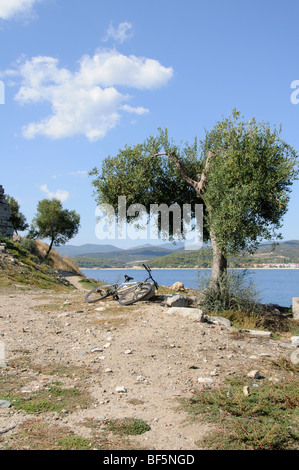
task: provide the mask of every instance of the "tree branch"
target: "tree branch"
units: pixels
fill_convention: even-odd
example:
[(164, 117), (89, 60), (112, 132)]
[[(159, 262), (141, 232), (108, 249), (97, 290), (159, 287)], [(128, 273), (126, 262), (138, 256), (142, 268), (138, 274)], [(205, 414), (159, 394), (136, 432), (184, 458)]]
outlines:
[(169, 156), (175, 164), (181, 175), (181, 176), (185, 182), (195, 189), (199, 196), (202, 196), (207, 179), (208, 172), (210, 167), (211, 160), (213, 155), (212, 151), (209, 151), (205, 166), (203, 173), (199, 177), (199, 181), (194, 180), (189, 176), (187, 174), (181, 162), (178, 157), (175, 153), (158, 153), (154, 156)]

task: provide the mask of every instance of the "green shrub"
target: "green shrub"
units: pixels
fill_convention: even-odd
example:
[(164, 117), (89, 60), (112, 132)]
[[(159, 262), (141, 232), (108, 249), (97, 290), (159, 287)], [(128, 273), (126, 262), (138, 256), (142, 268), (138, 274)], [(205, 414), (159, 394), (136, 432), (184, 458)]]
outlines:
[(229, 310), (241, 310), (258, 313), (261, 309), (258, 298), (259, 294), (256, 290), (254, 281), (248, 277), (248, 271), (244, 270), (240, 271), (227, 271), (222, 277), (219, 284), (219, 289), (210, 283), (210, 277), (206, 275), (202, 276), (200, 272), (198, 278), (200, 290), (204, 293), (203, 298), (201, 302), (201, 306), (208, 311), (212, 311), (217, 312)]
[(22, 239), (21, 237), (20, 243), (21, 247), (22, 247), (30, 253), (34, 255), (35, 255), (39, 254), (37, 253), (35, 240), (32, 239), (27, 237), (23, 237)]

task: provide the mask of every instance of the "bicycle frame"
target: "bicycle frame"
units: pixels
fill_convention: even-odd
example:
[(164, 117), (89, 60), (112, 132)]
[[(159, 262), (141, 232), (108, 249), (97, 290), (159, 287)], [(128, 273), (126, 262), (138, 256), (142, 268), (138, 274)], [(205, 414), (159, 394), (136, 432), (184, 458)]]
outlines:
[(118, 284), (113, 284), (113, 285), (115, 288), (115, 290), (111, 292), (111, 296), (112, 294), (114, 298), (116, 296), (119, 294), (121, 295), (125, 293), (127, 290), (132, 288), (133, 287), (138, 285), (138, 283), (137, 281), (131, 282), (125, 281)]
[[(86, 294), (85, 298), (88, 302), (93, 303), (105, 298), (111, 295), (115, 300), (119, 300), (121, 296), (127, 295), (128, 291), (132, 291), (139, 289), (143, 289), (143, 286), (151, 284), (153, 286), (157, 289), (159, 287), (156, 281), (152, 277), (150, 268), (143, 263), (143, 267), (144, 267), (148, 273), (148, 275), (145, 280), (141, 281), (133, 281), (133, 278), (126, 275), (124, 281), (101, 286), (92, 290)], [(103, 293), (100, 294), (100, 297), (96, 297), (90, 298), (91, 295), (96, 294), (101, 291), (101, 287), (103, 287)]]

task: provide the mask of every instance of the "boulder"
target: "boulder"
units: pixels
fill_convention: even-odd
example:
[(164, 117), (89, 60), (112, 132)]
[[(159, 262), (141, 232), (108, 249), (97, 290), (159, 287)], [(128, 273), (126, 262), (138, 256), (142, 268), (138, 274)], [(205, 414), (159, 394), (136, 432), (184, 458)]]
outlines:
[(180, 315), (184, 317), (188, 317), (188, 318), (202, 322), (204, 321), (204, 314), (202, 310), (195, 308), (171, 307), (173, 308), (168, 309), (166, 313), (172, 315)]
[(164, 301), (167, 306), (172, 307), (188, 307), (190, 302), (188, 297), (180, 294), (177, 294), (173, 295), (168, 295), (164, 297)]
[(181, 282), (178, 281), (174, 283), (171, 288), (174, 290), (179, 291), (184, 291), (185, 289), (184, 284)]

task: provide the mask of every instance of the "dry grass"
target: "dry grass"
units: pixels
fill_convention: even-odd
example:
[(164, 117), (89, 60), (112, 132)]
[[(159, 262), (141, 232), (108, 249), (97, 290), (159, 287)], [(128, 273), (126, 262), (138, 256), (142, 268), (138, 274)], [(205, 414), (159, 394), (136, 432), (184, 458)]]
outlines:
[[(52, 268), (58, 271), (64, 271), (78, 275), (83, 276), (82, 272), (75, 262), (71, 259), (64, 257), (60, 256), (58, 252), (54, 249), (52, 249), (48, 258), (48, 261)], [(47, 244), (38, 240), (35, 240), (37, 253), (40, 258), (45, 258), (48, 248)]]

